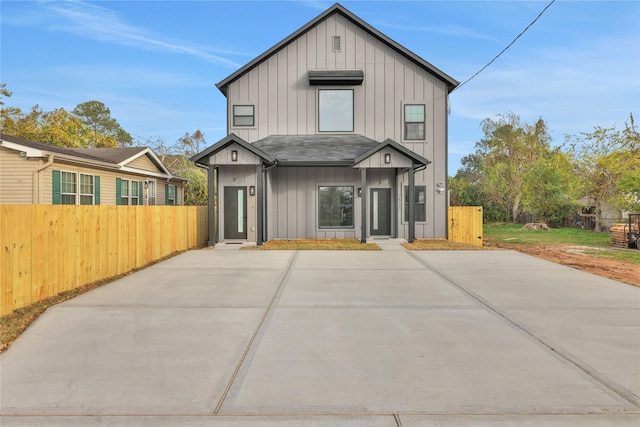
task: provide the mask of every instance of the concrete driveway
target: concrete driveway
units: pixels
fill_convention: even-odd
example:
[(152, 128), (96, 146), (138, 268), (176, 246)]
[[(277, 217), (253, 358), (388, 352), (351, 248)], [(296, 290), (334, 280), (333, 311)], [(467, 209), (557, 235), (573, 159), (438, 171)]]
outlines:
[(219, 248), (187, 252), (48, 310), (1, 358), (1, 426), (388, 426), (519, 425), (639, 426), (640, 414), (640, 289), (511, 251), (468, 251), (410, 252), (388, 243), (381, 252), (279, 251), (242, 251)]

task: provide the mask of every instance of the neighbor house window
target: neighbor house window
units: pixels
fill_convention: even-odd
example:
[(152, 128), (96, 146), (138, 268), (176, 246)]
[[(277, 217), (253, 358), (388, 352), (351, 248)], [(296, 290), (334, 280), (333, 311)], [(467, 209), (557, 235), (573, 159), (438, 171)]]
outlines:
[(254, 126), (255, 122), (254, 105), (233, 105), (233, 126)]
[(176, 185), (166, 184), (165, 187), (165, 204), (168, 205), (177, 205), (177, 187)]
[(341, 51), (341, 37), (339, 36), (332, 36), (332, 51), (337, 52)]
[(354, 128), (354, 91), (350, 89), (346, 90), (320, 89), (318, 92), (318, 130), (322, 132), (353, 132)]
[(140, 182), (136, 181), (131, 181), (131, 185), (130, 204), (133, 205), (140, 205), (140, 186), (141, 188)]
[(80, 205), (94, 205), (94, 175), (80, 174)]
[(354, 228), (354, 186), (321, 186), (319, 189), (319, 228)]
[(405, 140), (425, 140), (425, 105), (421, 104), (416, 105), (414, 104), (406, 104), (404, 108)]
[(61, 204), (71, 205), (75, 205), (77, 198), (77, 174), (73, 172), (61, 171)]
[(156, 181), (154, 180), (147, 179), (147, 205), (156, 205)]
[(52, 204), (83, 205), (100, 205), (100, 177), (98, 176), (67, 171), (53, 170), (52, 173)]
[(128, 180), (123, 179), (119, 179), (120, 183), (120, 190), (119, 197), (120, 205), (129, 205), (130, 193), (130, 181)]
[[(414, 199), (415, 203), (414, 218), (416, 222), (426, 222), (426, 186), (414, 186)], [(409, 221), (409, 187), (405, 186), (404, 216), (405, 223)]]

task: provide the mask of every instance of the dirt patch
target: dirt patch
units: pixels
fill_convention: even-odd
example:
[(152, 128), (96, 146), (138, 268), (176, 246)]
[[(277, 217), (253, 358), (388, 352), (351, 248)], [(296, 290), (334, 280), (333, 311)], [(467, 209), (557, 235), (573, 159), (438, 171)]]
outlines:
[(598, 252), (597, 248), (573, 245), (551, 244), (519, 244), (500, 243), (492, 245), (502, 248), (514, 250), (529, 255), (544, 259), (592, 273), (629, 284), (640, 287), (640, 264), (636, 264), (619, 260), (605, 258), (589, 252)]

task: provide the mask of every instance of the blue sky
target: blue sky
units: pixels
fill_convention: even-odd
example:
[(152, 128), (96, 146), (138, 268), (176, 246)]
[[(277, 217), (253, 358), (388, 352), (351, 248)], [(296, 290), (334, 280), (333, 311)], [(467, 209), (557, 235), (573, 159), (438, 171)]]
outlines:
[[(4, 104), (27, 111), (36, 104), (46, 111), (62, 107), (71, 111), (77, 104), (95, 99), (106, 104), (120, 124), (136, 138), (160, 138), (170, 145), (185, 133), (201, 129), (210, 145), (225, 136), (225, 98), (214, 85), (324, 11), (334, 3), (331, 1), (3, 1), (0, 5), (1, 45), (0, 79), (13, 94)], [(451, 94), (449, 124), (449, 175), (453, 175), (460, 166), (460, 157), (473, 152), (475, 142), (482, 138), (479, 122), (511, 111), (530, 124), (542, 117), (547, 121), (556, 146), (562, 143), (565, 135), (592, 131), (594, 126), (623, 126), (630, 113), (640, 122), (640, 1), (558, 1), (505, 53), (477, 77)], [(504, 49), (539, 13), (550, 1), (369, 1), (344, 1), (340, 3), (368, 23), (462, 83)]]

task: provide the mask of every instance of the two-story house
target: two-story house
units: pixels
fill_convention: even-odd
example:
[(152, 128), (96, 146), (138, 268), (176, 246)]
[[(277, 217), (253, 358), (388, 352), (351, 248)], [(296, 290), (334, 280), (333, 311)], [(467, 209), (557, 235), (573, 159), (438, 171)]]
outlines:
[[(210, 244), (220, 241), (243, 241), (261, 243), (275, 239), (355, 237), (366, 243), (367, 238), (397, 237), (406, 239), (447, 237), (447, 130), (448, 94), (460, 83), (366, 23), (339, 4), (335, 5), (216, 85), (227, 99), (227, 136), (191, 159), (209, 170), (210, 224), (218, 223), (218, 230), (210, 229)], [(214, 206), (214, 187), (216, 191), (218, 206)]]

